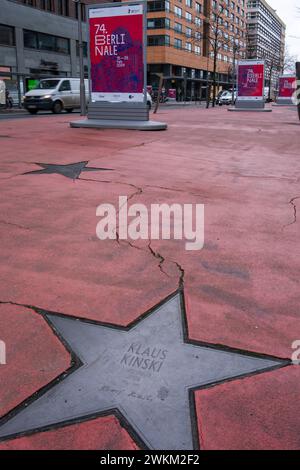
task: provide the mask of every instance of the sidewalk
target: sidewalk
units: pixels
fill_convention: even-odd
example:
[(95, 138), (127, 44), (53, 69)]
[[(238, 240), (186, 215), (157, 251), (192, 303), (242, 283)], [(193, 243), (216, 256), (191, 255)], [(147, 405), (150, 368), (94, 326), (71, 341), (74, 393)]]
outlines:
[[(210, 109), (183, 106), (180, 115), (168, 106), (160, 108), (154, 119), (166, 121), (170, 129), (162, 133), (116, 130), (73, 129), (69, 127), (70, 116), (63, 114), (59, 116), (28, 119), (0, 122), (1, 245), (0, 258), (0, 339), (6, 343), (7, 365), (0, 364), (0, 428), (17, 412), (26, 410), (26, 423), (36, 423), (40, 412), (45, 426), (36, 425), (30, 432), (0, 442), (0, 449), (138, 449), (145, 441), (143, 424), (132, 431), (142, 412), (150, 418), (156, 415), (156, 404), (161, 406), (161, 417), (168, 410), (182, 421), (177, 436), (184, 436), (191, 427), (200, 449), (300, 449), (300, 408), (299, 395), (300, 367), (290, 364), (293, 342), (300, 340), (299, 317), (299, 278), (300, 266), (298, 206), (300, 199), (299, 121), (295, 112), (288, 108), (275, 108), (272, 113), (227, 113), (227, 107)], [(93, 374), (92, 382), (98, 393), (79, 395), (90, 379), (75, 382), (69, 395), (58, 394), (55, 407), (47, 403), (50, 411), (60, 404), (60, 413), (71, 417), (60, 423), (47, 410), (32, 412), (38, 398), (66, 380), (65, 371), (76, 376), (73, 351), (93, 344), (93, 330), (76, 332), (76, 326), (88, 325), (106, 327), (107, 334), (143, 319), (143, 314), (183, 287), (186, 317), (185, 334), (198, 345), (209, 344), (209, 351), (222, 350), (224, 359), (230, 353), (264, 360), (289, 361), (282, 367), (244, 374), (206, 385), (194, 392), (195, 408), (176, 393), (176, 401), (164, 373), (170, 371), (171, 377), (181, 364), (166, 335), (164, 342), (159, 335), (173, 330), (174, 322), (157, 330), (149, 315), (143, 335), (146, 353), (166, 355), (160, 372), (148, 372), (149, 392), (137, 393), (144, 376), (133, 372), (130, 392), (135, 405), (130, 412), (105, 414), (97, 408), (78, 417), (78, 409), (104, 394), (109, 404), (124, 390), (108, 384), (124, 354), (111, 340), (100, 356), (110, 366), (105, 374)], [(96, 208), (104, 202), (117, 206), (120, 195), (129, 197), (128, 204), (205, 204), (205, 244), (201, 251), (185, 251), (185, 240), (98, 240)], [(62, 175), (60, 167), (52, 174), (36, 163), (64, 165), (87, 161), (96, 171), (82, 171), (76, 180)], [(54, 332), (51, 320), (67, 326), (74, 317), (72, 339), (65, 341), (62, 333)], [(221, 374), (224, 366), (203, 362), (206, 375), (213, 369)], [(82, 351), (85, 358), (99, 360), (99, 354)], [(74, 406), (72, 389), (81, 397)], [(192, 420), (184, 421), (189, 411), (196, 414)], [(165, 322), (173, 310), (163, 310)], [(152, 389), (157, 382), (159, 391), (154, 396)], [(126, 348), (132, 347), (129, 338)], [(179, 390), (185, 385), (179, 381)]]
[(17, 108), (15, 107), (10, 109), (8, 108), (0, 108), (0, 115), (8, 114), (23, 113), (27, 113), (27, 111), (23, 108)]
[(160, 106), (199, 106), (199, 107), (202, 106), (206, 105), (206, 102), (203, 101), (199, 102), (201, 101), (194, 102), (196, 101), (183, 101), (169, 100), (164, 103), (160, 103)]

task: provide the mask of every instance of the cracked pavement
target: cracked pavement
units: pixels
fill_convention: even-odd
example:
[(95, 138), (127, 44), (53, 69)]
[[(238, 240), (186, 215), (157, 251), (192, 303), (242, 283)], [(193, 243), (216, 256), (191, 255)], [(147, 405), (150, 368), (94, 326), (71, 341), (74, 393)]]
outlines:
[[(156, 133), (110, 130), (70, 129), (65, 116), (35, 118), (33, 129), (31, 119), (1, 121), (1, 134), (9, 137), (1, 142), (0, 169), (0, 228), (1, 240), (0, 263), (0, 339), (7, 343), (8, 364), (0, 367), (0, 418), (72, 367), (72, 357), (39, 314), (40, 309), (98, 322), (126, 326), (179, 288), (184, 288), (188, 331), (190, 339), (290, 360), (292, 342), (300, 338), (299, 285), (300, 256), (297, 211), (300, 175), (299, 149), (300, 137), (297, 115), (292, 109), (275, 108), (271, 114), (254, 115), (229, 113), (225, 108), (212, 110), (192, 108), (179, 110), (162, 109), (156, 119), (168, 121), (169, 131)], [(299, 449), (300, 406), (298, 400), (300, 367), (289, 366), (282, 369), (197, 391), (194, 397), (201, 449)], [(117, 235), (115, 240), (100, 241), (96, 235), (96, 207), (102, 203), (110, 203), (118, 207), (119, 195), (128, 196), (128, 204), (143, 203), (149, 208), (152, 203), (205, 204), (205, 246), (199, 253), (185, 251), (185, 240), (123, 240)], [(0, 443), (0, 449), (46, 448), (137, 449), (138, 445), (115, 415), (108, 415)], [(83, 173), (75, 180), (55, 174), (24, 174), (38, 169), (32, 161), (63, 165), (87, 161), (89, 166), (114, 171)]]

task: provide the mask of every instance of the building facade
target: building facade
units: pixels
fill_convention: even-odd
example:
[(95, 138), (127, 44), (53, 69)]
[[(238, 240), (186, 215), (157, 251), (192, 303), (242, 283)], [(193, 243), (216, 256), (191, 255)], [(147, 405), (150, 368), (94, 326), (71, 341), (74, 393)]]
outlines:
[[(148, 38), (147, 57), (147, 74), (148, 84), (157, 89), (160, 74), (164, 79), (166, 94), (170, 88), (176, 90), (177, 99), (198, 99), (205, 96), (207, 83), (212, 80), (213, 71), (217, 85), (230, 88), (234, 58), (243, 57), (246, 46), (246, 0), (148, 0), (147, 5), (147, 34)], [(26, 91), (27, 78), (36, 79), (52, 76), (79, 76), (78, 39), (78, 4), (72, 0), (1, 0), (0, 31), (0, 77), (5, 78), (8, 87), (14, 95), (18, 94), (18, 99)], [(84, 65), (87, 74), (87, 45), (85, 41)], [(85, 4), (101, 4), (101, 0), (85, 0)], [(87, 38), (87, 29), (84, 21), (83, 26), (83, 37)], [(85, 6), (82, 4), (82, 16), (85, 20)]]
[[(159, 74), (163, 74), (166, 91), (171, 88), (176, 90), (178, 99), (199, 99), (205, 95), (207, 83), (212, 80), (212, 75), (215, 70), (217, 84), (222, 87), (230, 87), (234, 60), (245, 56), (246, 48), (246, 9), (245, 0), (149, 0), (148, 5), (147, 23), (148, 33), (148, 84), (158, 87)], [(214, 67), (214, 57), (217, 59)]]
[[(53, 76), (79, 76), (78, 25), (78, 4), (72, 0), (1, 0), (0, 13), (0, 79), (4, 79), (7, 87), (10, 91), (14, 101), (21, 103), (21, 97), (27, 89), (28, 79), (38, 79)], [(88, 72), (87, 53), (87, 39), (84, 43), (84, 65), (86, 77)], [(83, 37), (87, 38), (87, 28), (84, 20), (86, 13), (84, 4), (82, 4), (83, 32)], [(104, 3), (104, 0), (85, 0), (85, 4), (92, 3)]]
[[(72, 1), (64, 2), (57, 0), (27, 0), (21, 1), (1, 0), (0, 29), (0, 74), (12, 73), (14, 78), (28, 76), (40, 78), (53, 75), (62, 76), (78, 76), (79, 72), (78, 45), (78, 28), (76, 4)], [(87, 34), (86, 26), (83, 22), (83, 35)], [(64, 5), (64, 10), (58, 10), (58, 5)], [(87, 67), (87, 60), (85, 56), (85, 67)], [(70, 16), (65, 16), (65, 12)]]
[(264, 59), (266, 62), (266, 85), (276, 89), (278, 84), (278, 78), (284, 67), (285, 35), (286, 26), (276, 13), (265, 0), (248, 0), (247, 5), (247, 56), (251, 59)]

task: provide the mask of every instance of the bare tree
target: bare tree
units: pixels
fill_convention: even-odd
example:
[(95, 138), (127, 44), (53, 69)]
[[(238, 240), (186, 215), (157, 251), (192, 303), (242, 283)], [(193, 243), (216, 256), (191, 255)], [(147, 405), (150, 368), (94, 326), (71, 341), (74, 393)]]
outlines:
[(282, 70), (282, 63), (280, 57), (276, 52), (272, 53), (268, 52), (269, 53), (263, 54), (261, 55), (261, 59), (265, 60), (266, 74), (267, 78), (268, 76), (269, 82), (268, 97), (268, 101), (271, 101), (273, 82), (274, 78), (278, 80), (279, 75)]
[(204, 21), (205, 22), (204, 29), (204, 35), (203, 39), (207, 42), (207, 48), (206, 53), (213, 61), (212, 79), (213, 101), (212, 106), (215, 106), (217, 79), (217, 70), (218, 62), (222, 59), (218, 58), (222, 50), (233, 54), (233, 70), (234, 68), (233, 76), (235, 76), (235, 63), (238, 55), (244, 55), (243, 50), (240, 46), (241, 35), (236, 33), (227, 31), (224, 25), (225, 11), (225, 6), (220, 3), (214, 6), (208, 13)]
[(284, 55), (284, 60), (282, 69), (282, 73), (295, 73), (295, 68), (297, 60), (297, 56), (290, 54), (290, 52), (287, 45), (286, 45)]

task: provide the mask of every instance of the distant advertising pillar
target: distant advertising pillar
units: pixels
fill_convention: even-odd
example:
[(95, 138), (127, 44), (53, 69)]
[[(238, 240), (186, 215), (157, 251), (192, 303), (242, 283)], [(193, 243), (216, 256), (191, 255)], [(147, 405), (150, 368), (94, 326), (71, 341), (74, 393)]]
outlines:
[(236, 108), (257, 109), (264, 109), (264, 89), (265, 67), (264, 61), (250, 60), (239, 61), (237, 67), (237, 91)]
[(168, 91), (168, 98), (171, 100), (176, 101), (176, 89), (170, 88)]
[(279, 77), (279, 91), (277, 100), (277, 104), (286, 105), (290, 105), (294, 104), (294, 102), (293, 97), (297, 86), (296, 82), (296, 78), (295, 75), (284, 75)]
[(87, 14), (89, 30), (88, 42), (89, 46), (89, 96), (88, 119), (84, 121), (71, 122), (71, 127), (121, 128), (152, 130), (166, 129), (167, 124), (149, 121), (149, 111), (147, 103), (146, 34), (146, 18), (147, 2), (142, 0), (135, 2), (109, 3), (87, 6)]

